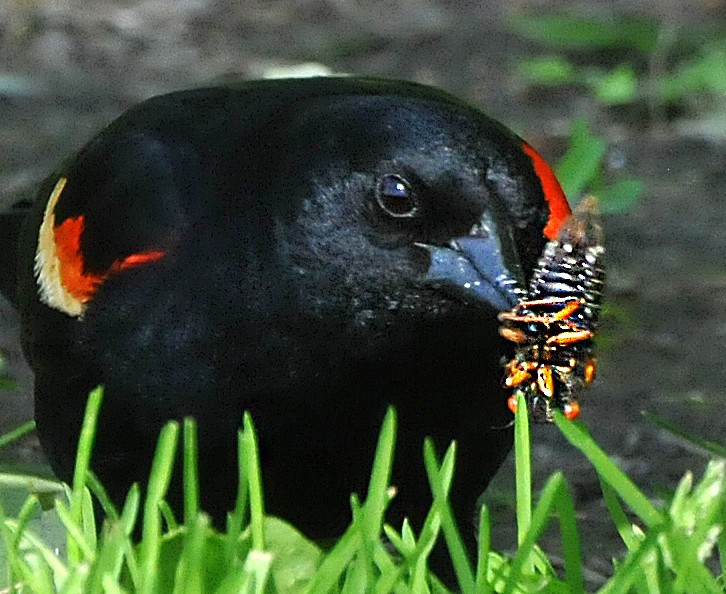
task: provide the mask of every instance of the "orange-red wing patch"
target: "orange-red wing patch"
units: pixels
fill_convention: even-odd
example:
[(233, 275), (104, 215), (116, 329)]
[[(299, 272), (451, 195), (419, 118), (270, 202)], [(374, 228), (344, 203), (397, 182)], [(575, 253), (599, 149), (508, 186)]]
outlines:
[(543, 231), (546, 238), (552, 240), (556, 238), (562, 225), (571, 215), (571, 210), (561, 186), (554, 173), (551, 168), (544, 159), (535, 149), (525, 142), (522, 146), (525, 153), (531, 158), (536, 174), (540, 180), (550, 213), (548, 221)]
[(164, 252), (156, 250), (134, 254), (114, 261), (106, 274), (95, 274), (84, 271), (84, 263), (83, 256), (80, 246), (80, 237), (83, 231), (86, 219), (82, 216), (65, 219), (60, 225), (56, 226), (54, 231), (57, 256), (60, 262), (61, 282), (66, 291), (82, 303), (88, 302), (99, 287), (105, 280), (111, 274), (158, 260), (164, 256)]
[(60, 266), (60, 281), (64, 289), (76, 299), (82, 303), (89, 301), (105, 277), (84, 272), (84, 263), (80, 245), (80, 237), (84, 227), (84, 216), (80, 216), (67, 219), (53, 229), (57, 256)]
[(110, 269), (110, 273), (126, 270), (159, 260), (165, 256), (165, 252), (158, 250), (151, 250), (151, 251), (134, 254), (128, 256), (122, 259), (116, 260), (112, 265)]
[(150, 250), (129, 255), (114, 261), (105, 273), (90, 273), (86, 269), (80, 242), (86, 221), (83, 215), (67, 218), (60, 225), (55, 225), (55, 208), (68, 180), (62, 176), (56, 184), (46, 206), (44, 217), (39, 230), (38, 245), (35, 260), (35, 270), (41, 300), (47, 305), (74, 317), (82, 316), (86, 303), (90, 301), (98, 288), (110, 275), (155, 261), (164, 257), (165, 253), (160, 250)]

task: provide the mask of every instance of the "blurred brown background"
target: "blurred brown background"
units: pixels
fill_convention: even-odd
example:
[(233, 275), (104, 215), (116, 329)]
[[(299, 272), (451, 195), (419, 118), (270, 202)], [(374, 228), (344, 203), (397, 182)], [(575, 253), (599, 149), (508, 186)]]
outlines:
[[(687, 469), (699, 473), (707, 459), (701, 452), (648, 423), (640, 413), (647, 409), (702, 437), (725, 442), (726, 328), (726, 153), (726, 95), (695, 96), (683, 105), (669, 106), (637, 101), (616, 107), (601, 103), (583, 85), (533, 86), (517, 75), (516, 61), (554, 51), (512, 32), (510, 19), (558, 12), (609, 22), (622, 17), (647, 19), (656, 24), (664, 50), (635, 60), (648, 83), (677, 59), (668, 50), (670, 40), (726, 26), (725, 5), (717, 0), (514, 1), (414, 0), (357, 2), (353, 0), (280, 0), (237, 2), (226, 0), (150, 0), (143, 2), (68, 0), (0, 0), (0, 209), (33, 196), (34, 188), (59, 159), (81, 146), (102, 126), (139, 100), (171, 90), (229, 80), (328, 72), (377, 75), (408, 79), (440, 86), (473, 102), (523, 135), (553, 162), (564, 152), (572, 118), (586, 116), (592, 130), (609, 141), (604, 174), (636, 176), (646, 184), (643, 197), (623, 214), (606, 217), (609, 277), (598, 381), (583, 403), (583, 420), (603, 446), (638, 483), (654, 494), (672, 488)], [(571, 478), (578, 501), (588, 566), (607, 574), (611, 557), (621, 550), (614, 530), (604, 517), (596, 475), (550, 426), (535, 428), (535, 466), (539, 485), (554, 469), (563, 468)], [(6, 302), (0, 301), (0, 354), (6, 365), (4, 373), (19, 383), (16, 390), (0, 392), (0, 433), (32, 417), (32, 380), (19, 352), (17, 316)], [(495, 547), (506, 548), (514, 543), (512, 467), (504, 468), (486, 498), (496, 511)], [(594, 52), (585, 50), (574, 59), (606, 67), (626, 58), (630, 48)], [(1, 459), (33, 463), (42, 459), (33, 438), (0, 454)]]

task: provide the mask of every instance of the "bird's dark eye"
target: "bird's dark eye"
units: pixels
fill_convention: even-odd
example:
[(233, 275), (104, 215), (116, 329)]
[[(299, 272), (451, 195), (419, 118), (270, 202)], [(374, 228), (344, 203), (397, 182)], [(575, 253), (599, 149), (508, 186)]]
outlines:
[(390, 216), (400, 218), (409, 218), (415, 216), (418, 210), (418, 201), (413, 191), (407, 181), (398, 175), (392, 174), (388, 174), (380, 177), (377, 188), (376, 197), (379, 206)]

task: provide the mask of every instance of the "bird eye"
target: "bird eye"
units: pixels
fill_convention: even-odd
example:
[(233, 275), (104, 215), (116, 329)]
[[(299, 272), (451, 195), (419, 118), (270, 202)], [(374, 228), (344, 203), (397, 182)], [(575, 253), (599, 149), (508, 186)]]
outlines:
[(409, 218), (415, 216), (418, 210), (418, 203), (414, 193), (406, 180), (397, 175), (392, 174), (388, 174), (380, 177), (377, 188), (376, 199), (380, 207), (390, 216), (400, 218)]

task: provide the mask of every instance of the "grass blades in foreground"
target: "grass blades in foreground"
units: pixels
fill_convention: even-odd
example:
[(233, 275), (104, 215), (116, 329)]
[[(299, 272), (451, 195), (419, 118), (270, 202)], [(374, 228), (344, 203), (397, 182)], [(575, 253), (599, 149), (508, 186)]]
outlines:
[[(584, 593), (585, 587), (573, 498), (561, 472), (552, 475), (533, 504), (527, 405), (519, 403), (515, 431), (517, 485), (518, 551), (510, 558), (491, 549), (489, 512), (485, 506), (479, 512), (478, 551), (471, 557), (448, 504), (448, 493), (456, 487), (455, 468), (456, 444), (450, 445), (440, 462), (430, 441), (424, 443), (424, 458), (432, 493), (432, 507), (418, 534), (408, 522), (397, 528), (385, 523), (385, 512), (395, 492), (390, 483), (397, 425), (395, 411), (388, 410), (379, 438), (366, 500), (351, 496), (351, 525), (329, 551), (323, 551), (284, 521), (264, 515), (264, 496), (253, 420), (246, 414), (239, 442), (240, 487), (235, 510), (229, 514), (226, 534), (212, 529), (208, 517), (199, 511), (196, 432), (193, 422), (171, 423), (161, 433), (145, 499), (134, 486), (121, 509), (116, 510), (88, 467), (102, 391), (96, 389), (90, 398), (72, 487), (60, 491), (53, 512), (65, 538), (65, 547), (50, 546), (35, 528), (41, 507), (36, 487), (47, 492), (49, 486), (30, 477), (0, 474), (0, 504), (6, 491), (20, 487), (31, 492), (10, 519), (0, 505), (0, 587), (14, 592), (205, 593), (350, 593), (354, 592), (437, 593), (450, 592), (428, 569), (428, 555), (441, 537), (447, 544), (458, 581), (457, 590), (465, 594), (552, 592)], [(580, 422), (570, 422), (556, 414), (556, 423), (567, 439), (589, 459), (600, 476), (605, 503), (628, 553), (614, 564), (613, 575), (598, 592), (722, 593), (725, 580), (717, 561), (726, 554), (726, 539), (722, 529), (726, 516), (726, 473), (723, 460), (713, 460), (698, 485), (689, 474), (683, 478), (667, 508), (656, 508), (594, 442)], [(181, 432), (183, 439), (185, 500), (183, 523), (179, 526), (165, 499)], [(564, 554), (564, 570), (560, 576), (536, 542), (553, 517), (558, 519)], [(99, 500), (107, 517), (99, 533), (92, 498)], [(140, 544), (131, 538), (138, 523), (142, 529)], [(0, 443), (12, 442), (19, 434), (0, 437)]]

